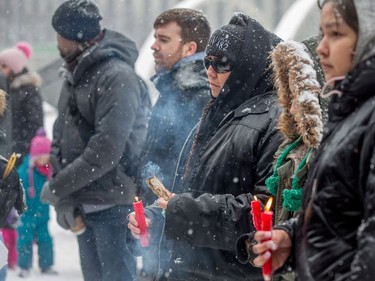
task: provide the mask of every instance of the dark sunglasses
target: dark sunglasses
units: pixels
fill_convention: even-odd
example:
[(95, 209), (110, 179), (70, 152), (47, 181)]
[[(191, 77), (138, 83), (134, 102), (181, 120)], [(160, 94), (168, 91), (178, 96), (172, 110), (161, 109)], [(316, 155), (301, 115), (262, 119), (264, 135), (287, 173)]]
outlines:
[(229, 72), (233, 69), (234, 63), (226, 59), (220, 58), (210, 58), (206, 56), (204, 59), (204, 65), (207, 70), (210, 66), (218, 73), (221, 74)]

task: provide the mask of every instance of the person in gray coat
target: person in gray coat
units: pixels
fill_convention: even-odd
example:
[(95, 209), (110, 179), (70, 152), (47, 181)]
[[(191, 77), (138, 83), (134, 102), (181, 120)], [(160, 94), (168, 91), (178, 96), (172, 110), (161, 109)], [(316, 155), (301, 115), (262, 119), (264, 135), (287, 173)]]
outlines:
[(69, 0), (60, 5), (55, 12), (52, 19), (52, 25), (57, 33), (57, 44), (61, 55), (65, 62), (65, 81), (62, 87), (58, 105), (58, 116), (54, 125), (51, 158), (54, 174), (51, 180), (43, 187), (42, 199), (55, 206), (58, 224), (66, 229), (75, 229), (75, 222), (79, 221), (85, 225), (78, 236), (81, 265), (85, 281), (124, 281), (135, 279), (136, 265), (134, 257), (128, 252), (123, 234), (126, 224), (126, 217), (131, 210), (137, 191), (136, 178), (145, 141), (151, 104), (147, 88), (142, 80), (134, 71), (134, 64), (138, 54), (134, 42), (117, 32), (101, 28), (100, 21), (102, 17), (97, 5), (89, 0)]

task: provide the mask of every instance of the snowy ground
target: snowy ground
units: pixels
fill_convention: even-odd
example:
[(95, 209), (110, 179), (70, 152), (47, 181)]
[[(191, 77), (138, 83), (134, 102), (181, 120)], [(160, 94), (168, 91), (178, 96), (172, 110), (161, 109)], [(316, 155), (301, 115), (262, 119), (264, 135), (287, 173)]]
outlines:
[(55, 264), (54, 268), (59, 274), (54, 276), (41, 274), (37, 262), (37, 255), (36, 257), (37, 248), (34, 247), (33, 269), (28, 278), (22, 278), (18, 277), (19, 270), (8, 270), (7, 281), (25, 280), (32, 281), (68, 281), (82, 281), (83, 279), (80, 268), (79, 261), (78, 247), (77, 240), (74, 234), (59, 227), (56, 222), (54, 208), (50, 209), (51, 218), (49, 227), (54, 242)]
[[(27, 278), (22, 278), (18, 277), (19, 269), (13, 270), (8, 270), (6, 281), (19, 281), (23, 280), (32, 281), (83, 281), (82, 275), (79, 262), (78, 243), (75, 235), (69, 231), (63, 229), (57, 224), (55, 212), (53, 208), (50, 208), (50, 215), (51, 217), (49, 225), (49, 229), (54, 241), (54, 256), (55, 264), (53, 268), (58, 272), (58, 275), (46, 275), (41, 273), (38, 267), (37, 258), (37, 247), (34, 246), (33, 268)], [(141, 259), (138, 257), (137, 263), (138, 271), (142, 265)], [(137, 279), (138, 281), (147, 280), (152, 280), (147, 278), (143, 278), (139, 276)]]

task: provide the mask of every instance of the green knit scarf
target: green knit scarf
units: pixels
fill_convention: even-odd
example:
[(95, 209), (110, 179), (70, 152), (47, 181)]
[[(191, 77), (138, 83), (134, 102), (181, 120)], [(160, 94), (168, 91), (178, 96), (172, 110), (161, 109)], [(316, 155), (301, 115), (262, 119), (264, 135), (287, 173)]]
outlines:
[[(289, 211), (294, 211), (298, 210), (302, 203), (302, 189), (299, 185), (297, 175), (300, 170), (305, 166), (308, 158), (312, 150), (311, 148), (298, 166), (293, 176), (292, 181), (292, 189), (285, 189), (283, 192), (283, 207)], [(302, 142), (302, 136), (295, 141), (286, 147), (277, 159), (273, 174), (265, 182), (268, 189), (271, 194), (275, 196), (277, 195), (278, 186), (279, 178), (278, 174), (278, 170), (285, 160), (290, 151), (299, 146)]]

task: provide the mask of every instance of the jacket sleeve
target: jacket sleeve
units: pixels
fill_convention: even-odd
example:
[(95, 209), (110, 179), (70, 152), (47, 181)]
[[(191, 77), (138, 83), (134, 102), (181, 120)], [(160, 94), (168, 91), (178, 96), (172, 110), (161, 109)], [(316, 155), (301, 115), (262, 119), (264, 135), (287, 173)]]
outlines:
[(273, 229), (278, 229), (283, 230), (288, 233), (291, 239), (292, 243), (292, 248), (291, 253), (283, 266), (276, 271), (275, 274), (279, 274), (286, 275), (284, 278), (287, 280), (286, 276), (290, 275), (292, 270), (294, 270), (295, 266), (295, 248), (297, 243), (296, 238), (296, 229), (300, 218), (301, 217), (298, 216), (291, 218), (290, 219), (279, 224), (274, 226)]
[(244, 194), (237, 197), (230, 195), (213, 195), (206, 193), (194, 199), (190, 193), (183, 193), (176, 195), (170, 199), (166, 212), (166, 218), (165, 231), (167, 238), (177, 240), (182, 240), (196, 246), (227, 250), (235, 250), (235, 240), (242, 234), (254, 230), (250, 220), (250, 202), (253, 197), (251, 194)]
[(363, 199), (364, 205), (363, 209), (364, 211), (364, 215), (362, 220), (362, 224), (358, 227), (357, 234), (357, 242), (358, 240), (357, 251), (352, 262), (350, 275), (346, 280), (374, 280), (375, 272), (374, 263), (375, 265), (375, 257), (374, 253), (375, 245), (375, 204), (374, 206), (375, 198), (375, 125), (373, 125), (368, 132), (364, 141), (363, 151), (366, 151), (365, 155), (371, 155), (370, 159), (366, 157), (370, 161), (364, 161), (359, 169), (365, 173), (367, 172), (364, 183), (364, 188), (359, 193)]
[(71, 163), (65, 167), (51, 180), (50, 185), (51, 190), (55, 190), (57, 196), (62, 198), (81, 189), (106, 174), (118, 165), (123, 154), (129, 137), (132, 131), (140, 103), (140, 90), (138, 79), (129, 70), (128, 73), (122, 71), (112, 75), (105, 75), (98, 80), (98, 85), (102, 85), (101, 91), (97, 95), (96, 104), (94, 109), (95, 115), (94, 133), (90, 138), (82, 154)]

